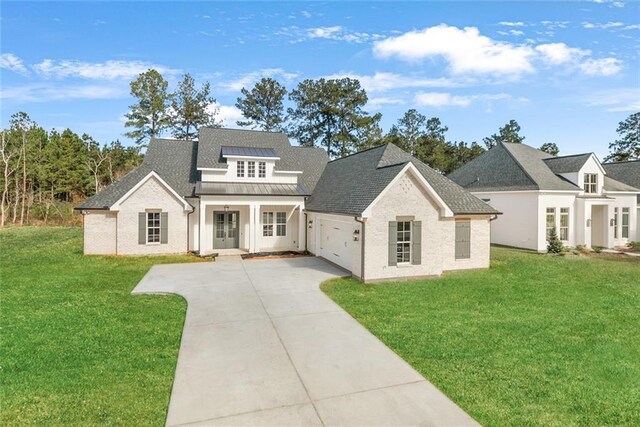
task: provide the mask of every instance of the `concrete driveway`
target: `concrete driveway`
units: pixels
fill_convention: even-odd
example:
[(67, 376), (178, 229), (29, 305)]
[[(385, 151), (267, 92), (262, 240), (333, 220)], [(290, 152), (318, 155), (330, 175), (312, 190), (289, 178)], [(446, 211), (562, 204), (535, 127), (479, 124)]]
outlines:
[(449, 426), (478, 425), (470, 417), (318, 289), (322, 281), (348, 273), (318, 258), (306, 257), (285, 259), (243, 261), (236, 257), (213, 263), (162, 265), (154, 266), (136, 287), (132, 293), (176, 293), (186, 298), (188, 306), (166, 425), (271, 425), (275, 426), (366, 425), (436, 425)]

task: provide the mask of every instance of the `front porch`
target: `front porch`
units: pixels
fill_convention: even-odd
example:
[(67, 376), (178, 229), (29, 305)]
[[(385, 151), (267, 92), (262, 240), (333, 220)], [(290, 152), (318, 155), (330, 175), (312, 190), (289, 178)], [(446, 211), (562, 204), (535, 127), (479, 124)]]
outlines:
[(304, 198), (267, 197), (259, 199), (245, 197), (225, 198), (210, 196), (200, 198), (200, 202), (197, 210), (199, 219), (198, 236), (198, 252), (202, 255), (208, 255), (213, 253), (224, 254), (235, 254), (284, 251), (305, 251), (305, 228), (303, 211), (304, 207)]

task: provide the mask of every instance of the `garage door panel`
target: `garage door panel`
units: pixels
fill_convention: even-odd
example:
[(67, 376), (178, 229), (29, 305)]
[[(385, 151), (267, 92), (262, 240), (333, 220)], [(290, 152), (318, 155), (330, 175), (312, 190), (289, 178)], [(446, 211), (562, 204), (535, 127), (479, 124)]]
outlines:
[(329, 220), (320, 220), (320, 238), (319, 255), (351, 271), (351, 250), (350, 246), (351, 238), (351, 231), (349, 223)]

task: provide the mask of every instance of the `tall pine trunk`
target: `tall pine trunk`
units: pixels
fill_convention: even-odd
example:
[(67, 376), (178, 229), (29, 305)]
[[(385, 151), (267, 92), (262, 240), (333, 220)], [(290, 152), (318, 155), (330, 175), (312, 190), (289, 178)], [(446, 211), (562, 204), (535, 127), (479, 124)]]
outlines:
[(23, 171), (22, 176), (22, 197), (21, 206), (20, 221), (20, 225), (24, 224), (25, 207), (26, 203), (27, 187), (27, 180), (26, 157), (26, 132), (23, 132), (22, 145), (22, 167)]

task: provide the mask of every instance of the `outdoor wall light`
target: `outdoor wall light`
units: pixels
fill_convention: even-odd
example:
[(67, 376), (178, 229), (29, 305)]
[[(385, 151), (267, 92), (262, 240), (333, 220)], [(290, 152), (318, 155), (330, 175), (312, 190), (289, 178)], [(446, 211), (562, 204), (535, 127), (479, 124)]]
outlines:
[(360, 230), (359, 229), (355, 229), (353, 233), (353, 240), (355, 241), (359, 241)]
[(610, 226), (615, 226), (615, 219), (611, 218), (613, 219), (610, 219)]
[(229, 209), (229, 206), (227, 205), (224, 206), (224, 210), (226, 213)]
[(308, 222), (308, 228), (311, 229), (313, 228), (313, 221), (311, 220), (309, 221)]
[(590, 227), (591, 225), (591, 219), (587, 219), (586, 224), (587, 227)]

